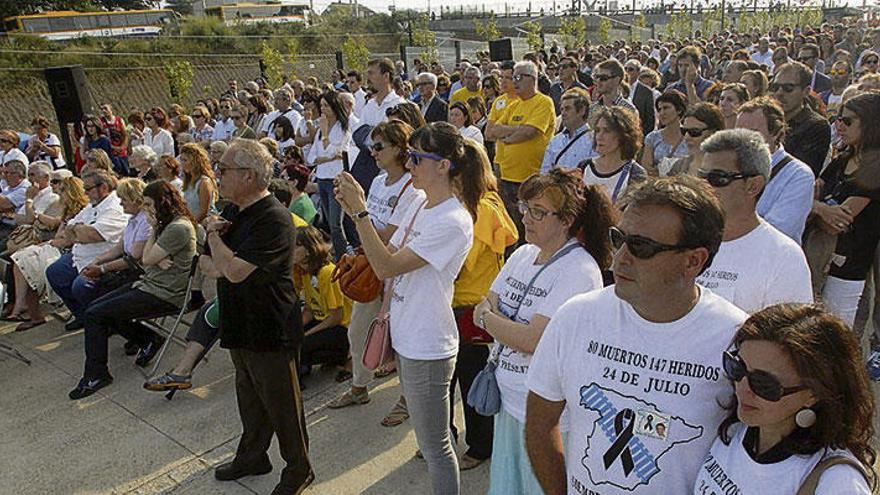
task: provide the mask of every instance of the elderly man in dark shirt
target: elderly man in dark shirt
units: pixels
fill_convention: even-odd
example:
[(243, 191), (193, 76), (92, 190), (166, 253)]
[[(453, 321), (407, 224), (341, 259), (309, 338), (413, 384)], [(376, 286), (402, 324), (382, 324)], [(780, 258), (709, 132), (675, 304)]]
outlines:
[(282, 471), (280, 483), (273, 489), (272, 495), (299, 495), (315, 479), (308, 457), (308, 439), (297, 374), (296, 357), (303, 338), (301, 315), (294, 289), (292, 274), (292, 254), (294, 247), (294, 228), (290, 214), (268, 190), (273, 158), (256, 140), (235, 140), (224, 154), (219, 165), (221, 195), (232, 203), (221, 215), (208, 221), (208, 244), (211, 255), (200, 258), (200, 267), (205, 274), (218, 279), (217, 291), (220, 314), (220, 346), (229, 349), (236, 372), (235, 385), (243, 431), (234, 459), (215, 470), (215, 478), (224, 481), (270, 472), (272, 468), (267, 453), (273, 434), (277, 435), (281, 454), (287, 465)]
[(808, 67), (798, 61), (782, 64), (769, 87), (770, 95), (779, 102), (784, 111), (786, 122), (789, 128), (784, 141), (784, 146), (787, 152), (807, 164), (817, 177), (821, 170), (830, 146), (831, 132), (828, 121), (809, 107), (805, 101), (809, 97), (812, 73)]

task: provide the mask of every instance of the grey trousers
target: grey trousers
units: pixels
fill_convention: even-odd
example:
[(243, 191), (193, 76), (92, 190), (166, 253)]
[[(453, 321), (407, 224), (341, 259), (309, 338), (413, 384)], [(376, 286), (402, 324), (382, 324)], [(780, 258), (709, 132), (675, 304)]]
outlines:
[(373, 372), (364, 367), (362, 360), (365, 347), (365, 343), (369, 328), (371, 323), (377, 314), (381, 307), (381, 296), (372, 301), (367, 303), (353, 302), (352, 311), (348, 331), (349, 347), (352, 360), (352, 381), (351, 383), (353, 387), (365, 387), (369, 384), (373, 377)]
[(460, 479), (457, 457), (453, 447), (449, 425), (450, 406), (449, 401), (449, 389), (455, 366), (455, 357), (439, 360), (413, 360), (397, 355), (398, 371), (402, 388), (415, 432), (418, 445), (427, 463), (433, 495), (460, 495)]

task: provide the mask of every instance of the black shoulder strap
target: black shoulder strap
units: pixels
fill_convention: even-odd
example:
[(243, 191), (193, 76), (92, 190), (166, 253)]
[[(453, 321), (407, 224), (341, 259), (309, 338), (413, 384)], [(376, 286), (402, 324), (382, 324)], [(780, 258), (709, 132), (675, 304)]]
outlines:
[(771, 171), (770, 180), (771, 180), (786, 166), (794, 159), (789, 153), (785, 153), (784, 157), (773, 167)]
[(561, 158), (570, 148), (576, 142), (588, 132), (588, 130), (584, 130), (575, 136), (557, 155), (554, 161), (554, 166), (556, 166)]

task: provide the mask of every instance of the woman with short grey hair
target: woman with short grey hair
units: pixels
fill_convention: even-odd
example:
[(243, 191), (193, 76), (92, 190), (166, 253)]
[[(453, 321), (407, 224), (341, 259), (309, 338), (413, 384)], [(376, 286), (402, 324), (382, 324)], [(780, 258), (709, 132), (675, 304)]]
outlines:
[(154, 172), (151, 177), (151, 171), (158, 163), (159, 157), (151, 147), (144, 145), (138, 145), (133, 148), (129, 160), (131, 166), (137, 173), (136, 177), (142, 180), (147, 181), (155, 179)]

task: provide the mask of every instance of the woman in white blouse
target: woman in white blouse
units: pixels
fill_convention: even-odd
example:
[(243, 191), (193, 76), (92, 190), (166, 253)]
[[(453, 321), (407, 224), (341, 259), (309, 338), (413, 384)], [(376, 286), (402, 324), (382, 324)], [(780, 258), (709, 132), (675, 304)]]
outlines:
[(473, 125), (472, 117), (466, 105), (461, 102), (454, 102), (449, 107), (448, 119), (450, 123), (458, 129), (462, 137), (471, 139), (482, 145), (484, 142), (483, 136), (479, 128)]
[(349, 121), (349, 113), (342, 104), (337, 91), (328, 91), (321, 95), (320, 103), (321, 115), (318, 120), (318, 130), (308, 154), (307, 162), (314, 166), (314, 171), (317, 181), (322, 215), (329, 225), (334, 254), (337, 261), (347, 250), (350, 243), (357, 244), (357, 233), (351, 219), (343, 216), (340, 206), (334, 195), (334, 180), (339, 173), (343, 172), (342, 153), (348, 150), (351, 137), (351, 130), (348, 125)]
[(156, 107), (145, 114), (144, 119), (146, 126), (143, 132), (143, 144), (153, 149), (159, 157), (165, 155), (174, 156), (174, 142), (171, 133), (165, 128), (167, 125), (167, 116), (163, 109)]

